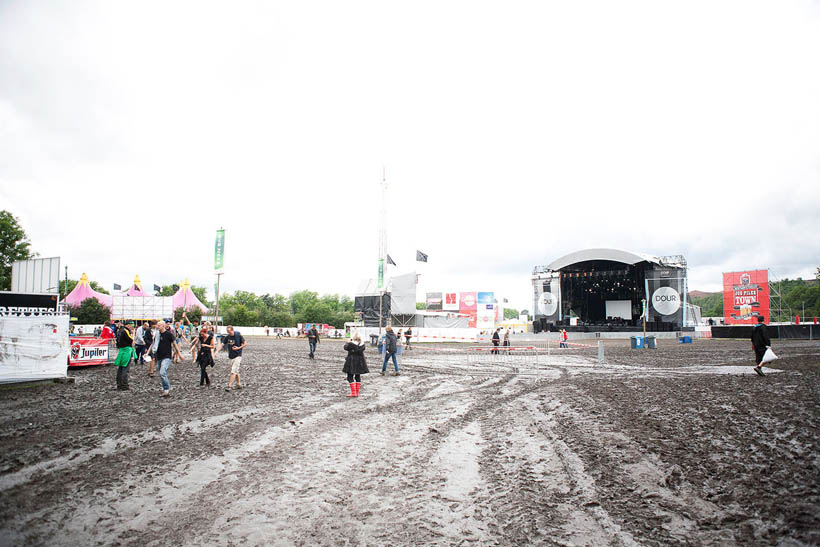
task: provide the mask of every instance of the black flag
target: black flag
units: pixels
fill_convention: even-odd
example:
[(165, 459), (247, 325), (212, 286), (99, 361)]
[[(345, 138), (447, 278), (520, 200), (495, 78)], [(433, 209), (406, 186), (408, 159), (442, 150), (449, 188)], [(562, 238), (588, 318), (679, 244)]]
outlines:
[(386, 258), (386, 261), (388, 265), (391, 265), (396, 266), (396, 264), (390, 256), (389, 253)]
[(154, 283), (153, 288), (155, 292), (159, 292), (161, 291), (161, 287), (155, 284)]
[(113, 289), (116, 290), (121, 290), (122, 288), (120, 284), (114, 283), (113, 285)]
[(417, 250), (416, 259), (416, 261), (423, 262), (427, 263), (428, 256), (427, 254), (420, 252), (422, 251)]

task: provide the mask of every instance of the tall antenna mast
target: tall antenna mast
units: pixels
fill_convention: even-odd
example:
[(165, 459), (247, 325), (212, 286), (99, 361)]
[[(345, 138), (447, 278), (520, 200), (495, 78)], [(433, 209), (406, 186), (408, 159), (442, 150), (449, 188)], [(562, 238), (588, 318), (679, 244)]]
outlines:
[(378, 275), (379, 307), (379, 338), (381, 334), (383, 319), (383, 311), (382, 306), (384, 291), (384, 275), (386, 251), (386, 193), (387, 186), (386, 177), (386, 169), (383, 165), (383, 176), (381, 186), (382, 195), (380, 217), (379, 250), (378, 265), (379, 263)]
[[(387, 188), (386, 175), (386, 169), (383, 165), (383, 176), (381, 184), (381, 199), (380, 222), (379, 245), (379, 253), (378, 258), (382, 261), (386, 259), (386, 248), (387, 244), (386, 239), (387, 239), (386, 230), (386, 192)], [(379, 287), (381, 288), (381, 278)]]

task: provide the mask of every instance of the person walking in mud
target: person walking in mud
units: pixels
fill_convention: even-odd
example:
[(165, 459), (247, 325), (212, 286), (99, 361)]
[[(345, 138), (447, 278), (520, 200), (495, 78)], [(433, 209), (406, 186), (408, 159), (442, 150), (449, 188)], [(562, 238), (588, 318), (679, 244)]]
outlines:
[(159, 333), (155, 321), (150, 321), (149, 328), (143, 335), (146, 345), (145, 355), (149, 355), (149, 377), (153, 377), (154, 373), (155, 359)]
[(168, 370), (172, 362), (172, 357), (175, 355), (180, 362), (184, 361), (177, 343), (175, 335), (172, 329), (167, 326), (165, 322), (161, 320), (157, 323), (158, 331), (157, 339), (155, 342), (156, 347), (155, 356), (155, 360), (158, 364), (161, 383), (162, 385), (162, 396), (166, 397), (170, 395), (171, 385), (168, 376)]
[(242, 351), (246, 345), (246, 341), (239, 331), (235, 331), (234, 327), (230, 325), (226, 327), (227, 333), (223, 338), (218, 348), (220, 352), (224, 346), (228, 348), (228, 355), (231, 365), (231, 369), (228, 386), (226, 387), (226, 391), (230, 391), (233, 387), (234, 381), (236, 382), (236, 389), (242, 389), (240, 374), (240, 369), (242, 358)]
[(208, 366), (213, 367), (214, 365), (213, 351), (215, 346), (213, 334), (208, 331), (203, 329), (200, 333), (197, 341), (191, 344), (193, 350), (198, 344), (198, 352), (196, 357), (196, 361), (199, 366), (201, 371), (200, 382), (200, 387), (206, 386), (210, 387), (211, 383), (207, 371)]
[(758, 315), (758, 324), (753, 327), (751, 338), (752, 345), (755, 355), (756, 365), (753, 370), (760, 376), (765, 376), (761, 368), (762, 360), (767, 348), (771, 346), (771, 342), (767, 331), (767, 327), (765, 323), (765, 319), (762, 315)]
[(411, 349), (410, 340), (411, 342), (412, 332), (412, 327), (408, 327), (404, 334), (405, 340), (405, 350), (409, 350)]
[(506, 328), (505, 333), (503, 339), (503, 345), (505, 348), (505, 353), (509, 355), (510, 339), (510, 330)]
[(134, 339), (131, 333), (132, 325), (129, 323), (119, 331), (116, 342), (118, 350), (116, 359), (114, 363), (117, 368), (117, 373), (116, 378), (118, 391), (129, 390), (128, 375), (130, 363), (132, 359), (136, 359), (136, 353), (134, 349)]
[(362, 341), (360, 336), (357, 332), (353, 337), (351, 341), (346, 343), (343, 348), (348, 352), (343, 367), (343, 372), (347, 374), (347, 380), (350, 386), (351, 391), (348, 397), (358, 397), (361, 386), (361, 374), (368, 374), (369, 370), (366, 363), (365, 352), (366, 346)]
[(150, 334), (149, 326), (147, 322), (143, 322), (136, 330), (134, 338), (135, 350), (137, 356), (135, 359), (135, 364), (144, 364), (144, 355), (147, 348), (145, 338), (146, 333)]
[(383, 366), (380, 374), (383, 376), (386, 374), (386, 370), (389, 359), (392, 357), (394, 368), (393, 376), (399, 376), (400, 374), (399, 367), (397, 363), (396, 352), (397, 354), (397, 338), (391, 326), (387, 326), (386, 329), (384, 341), (384, 357)]
[(309, 357), (312, 361), (315, 357), (314, 356), (317, 344), (319, 343), (319, 334), (315, 326), (313, 324), (307, 333), (310, 351), (309, 352)]
[(500, 338), (499, 329), (497, 328), (494, 332), (492, 336), (492, 340), (493, 348), (491, 351), (492, 356), (493, 355), (498, 355), (499, 353), (498, 346), (499, 348)]

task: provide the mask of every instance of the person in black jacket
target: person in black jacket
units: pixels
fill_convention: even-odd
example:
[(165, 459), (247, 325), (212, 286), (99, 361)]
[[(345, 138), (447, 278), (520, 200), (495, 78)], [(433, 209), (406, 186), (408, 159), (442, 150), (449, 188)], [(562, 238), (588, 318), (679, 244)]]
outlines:
[(753, 349), (754, 349), (756, 361), (756, 365), (754, 369), (757, 374), (763, 376), (764, 374), (761, 369), (761, 363), (764, 355), (768, 347), (772, 345), (767, 331), (767, 327), (764, 323), (765, 319), (762, 315), (758, 317), (758, 324), (753, 327), (751, 339)]
[[(199, 349), (196, 357), (196, 361), (201, 370), (200, 387), (207, 386), (212, 386), (207, 372), (207, 366), (214, 367), (213, 349), (215, 348), (213, 332), (203, 329), (199, 334), (198, 339)], [(197, 342), (193, 342), (192, 347), (196, 346)]]
[(492, 343), (494, 347), (491, 351), (491, 354), (498, 355), (499, 351), (498, 348), (500, 341), (499, 329), (496, 329), (492, 336)]
[(350, 386), (351, 391), (348, 397), (358, 397), (361, 386), (361, 374), (370, 373), (366, 363), (365, 352), (366, 346), (362, 341), (358, 333), (353, 336), (352, 341), (345, 344), (344, 348), (347, 352), (347, 354), (343, 368), (343, 372), (347, 373), (347, 380)]
[(315, 326), (311, 326), (307, 334), (307, 336), (309, 343), (309, 350), (310, 348), (309, 357), (312, 361), (316, 350), (316, 346), (319, 342), (319, 334)]

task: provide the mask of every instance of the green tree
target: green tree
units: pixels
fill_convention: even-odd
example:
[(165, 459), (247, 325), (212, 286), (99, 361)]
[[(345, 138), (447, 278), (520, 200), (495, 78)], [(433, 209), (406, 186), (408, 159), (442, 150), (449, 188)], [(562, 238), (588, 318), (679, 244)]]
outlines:
[(416, 305), (416, 309), (419, 310), (426, 310), (426, 303), (424, 302), (417, 302)]
[(20, 260), (26, 260), (35, 256), (30, 249), (30, 242), (28, 237), (16, 218), (9, 211), (3, 210), (0, 213), (0, 290), (11, 290), (11, 276), (12, 262)]
[[(160, 290), (157, 294), (157, 296), (166, 297), (173, 296), (178, 289), (174, 289), (174, 285), (162, 285)], [(151, 291), (144, 291), (149, 293), (153, 291)]]
[(101, 324), (110, 319), (111, 313), (110, 309), (102, 304), (95, 298), (87, 298), (81, 302), (78, 306), (70, 308), (71, 317), (76, 318), (76, 323), (81, 324)]
[(511, 308), (504, 308), (504, 319), (518, 319), (519, 315), (519, 314), (518, 310)]
[(305, 311), (309, 305), (317, 303), (318, 299), (318, 293), (306, 290), (291, 293), (290, 298), (291, 312), (296, 317), (299, 322), (304, 322), (298, 319), (300, 316), (304, 315)]
[[(69, 294), (73, 291), (79, 281), (72, 279), (68, 279), (66, 284), (65, 280), (59, 282), (59, 287), (60, 299), (62, 300)], [(94, 290), (103, 294), (110, 294), (105, 288), (95, 281), (89, 279), (89, 286)]]
[(225, 320), (225, 324), (229, 324), (237, 326), (259, 326), (259, 313), (255, 310), (251, 310), (244, 304), (236, 304), (227, 310), (223, 316)]
[[(198, 307), (194, 307), (186, 311), (187, 318), (191, 322), (201, 322), (202, 316), (202, 310)], [(182, 316), (183, 312), (185, 312), (184, 308), (180, 307), (174, 310), (174, 320), (178, 321), (182, 320)]]
[(694, 305), (701, 307), (701, 317), (721, 317), (724, 315), (723, 310), (723, 292), (716, 292), (697, 297), (689, 297), (689, 302)]

